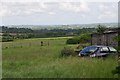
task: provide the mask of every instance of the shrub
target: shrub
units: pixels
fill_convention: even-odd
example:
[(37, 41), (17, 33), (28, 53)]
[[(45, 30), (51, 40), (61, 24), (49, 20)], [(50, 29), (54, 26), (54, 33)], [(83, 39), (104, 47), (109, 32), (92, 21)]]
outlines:
[(69, 44), (78, 44), (79, 43), (79, 39), (77, 38), (71, 38), (67, 40), (66, 43)]
[[(120, 40), (120, 35), (117, 36), (116, 36), (112, 39), (117, 42), (118, 42), (119, 45)], [(116, 46), (115, 48), (119, 51), (117, 52), (120, 52), (120, 45)]]
[(13, 41), (13, 37), (7, 36), (3, 36), (2, 38), (2, 42), (6, 42)]
[(64, 56), (71, 56), (69, 55), (73, 56), (77, 55), (74, 50), (75, 49), (73, 49), (69, 47), (63, 47), (65, 48), (61, 51), (61, 55)]
[(66, 43), (69, 44), (76, 44), (83, 43), (87, 43), (91, 41), (91, 34), (87, 33), (86, 34), (82, 34), (79, 36), (74, 37), (67, 40)]
[(79, 42), (82, 43), (90, 42), (91, 40), (91, 34), (85, 33), (87, 34), (81, 34), (79, 37)]

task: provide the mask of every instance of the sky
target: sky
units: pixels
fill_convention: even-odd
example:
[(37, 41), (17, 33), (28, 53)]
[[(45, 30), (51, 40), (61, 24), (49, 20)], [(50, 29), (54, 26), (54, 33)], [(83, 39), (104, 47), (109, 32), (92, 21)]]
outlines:
[(0, 2), (0, 6), (3, 6), (1, 7), (0, 8), (0, 25), (58, 25), (75, 24), (83, 24), (100, 23), (105, 23), (118, 22), (118, 2), (82, 2), (84, 1), (78, 2), (26, 2), (22, 1), (24, 2)]

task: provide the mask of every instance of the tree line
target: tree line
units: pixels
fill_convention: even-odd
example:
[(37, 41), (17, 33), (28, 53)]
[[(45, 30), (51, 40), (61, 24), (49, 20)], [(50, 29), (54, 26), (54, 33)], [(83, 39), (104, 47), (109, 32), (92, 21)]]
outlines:
[(2, 26), (0, 27), (1, 33), (3, 33), (2, 37), (2, 41), (11, 41), (15, 39), (21, 39), (36, 38), (40, 38), (55, 37), (59, 37), (74, 36), (79, 35), (85, 33), (93, 32), (97, 29), (93, 28), (89, 28), (75, 29), (50, 29), (52, 30), (45, 28), (46, 29), (33, 30), (29, 28), (11, 28), (6, 26)]

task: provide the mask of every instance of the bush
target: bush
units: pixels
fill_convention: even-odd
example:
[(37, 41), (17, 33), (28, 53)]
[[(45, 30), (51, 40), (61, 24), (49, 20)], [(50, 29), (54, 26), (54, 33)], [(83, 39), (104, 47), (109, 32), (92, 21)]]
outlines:
[(77, 38), (71, 38), (67, 40), (66, 43), (69, 44), (78, 44), (79, 43), (79, 39)]
[[(120, 40), (120, 35), (117, 36), (116, 36), (112, 39), (117, 42), (118, 42), (119, 45)], [(117, 46), (115, 47), (119, 53), (120, 51), (120, 45)]]
[(7, 36), (3, 36), (2, 38), (2, 42), (6, 42), (13, 41), (13, 37)]
[(73, 56), (77, 55), (74, 50), (75, 49), (73, 49), (69, 47), (63, 47), (65, 48), (61, 51), (61, 55), (64, 56), (71, 56), (69, 55)]
[(76, 44), (83, 43), (87, 43), (91, 41), (91, 34), (87, 33), (86, 34), (82, 34), (79, 36), (74, 37), (67, 40), (66, 43), (69, 44)]
[(91, 34), (85, 33), (87, 34), (81, 34), (79, 37), (79, 39), (80, 43), (84, 43), (92, 41), (91, 40)]

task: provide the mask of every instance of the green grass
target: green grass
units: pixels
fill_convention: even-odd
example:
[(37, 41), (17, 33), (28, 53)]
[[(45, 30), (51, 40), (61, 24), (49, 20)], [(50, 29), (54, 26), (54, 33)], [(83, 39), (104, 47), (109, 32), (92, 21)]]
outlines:
[[(110, 57), (104, 60), (103, 59), (93, 58), (80, 58), (76, 56), (76, 57), (71, 56), (67, 57), (61, 57), (60, 53), (62, 49), (66, 46), (70, 46), (73, 48), (77, 47), (77, 45), (66, 45), (65, 43), (67, 39), (68, 38), (41, 38), (37, 39), (19, 40), (12, 42), (6, 42), (1, 44), (3, 44), (2, 48), (3, 70), (2, 75), (3, 73), (3, 78), (11, 78), (9, 77), (16, 78), (20, 78), (18, 77), (27, 78), (67, 78), (115, 78), (118, 76), (111, 73), (115, 68), (117, 65), (117, 59), (114, 57)], [(45, 46), (40, 46), (40, 42), (43, 41), (44, 41)], [(49, 46), (48, 44), (49, 41)]]

